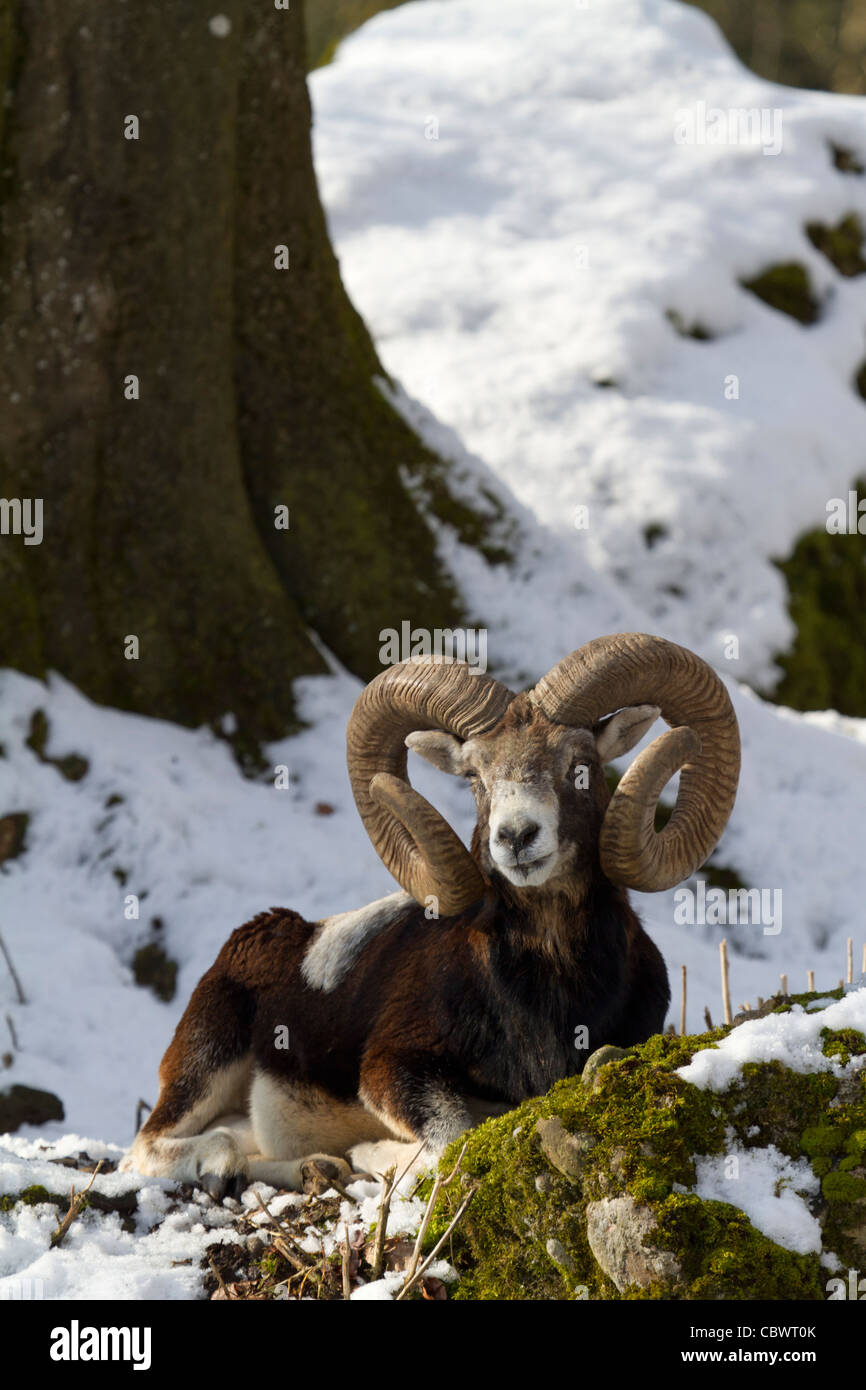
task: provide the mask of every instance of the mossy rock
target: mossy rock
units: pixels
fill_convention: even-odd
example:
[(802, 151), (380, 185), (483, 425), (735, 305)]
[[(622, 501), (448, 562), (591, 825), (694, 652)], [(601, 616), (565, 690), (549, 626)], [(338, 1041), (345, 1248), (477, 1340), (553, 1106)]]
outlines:
[(848, 1063), (852, 1056), (862, 1055), (866, 1050), (866, 1038), (863, 1033), (855, 1029), (830, 1030), (825, 1028), (821, 1030), (822, 1050), (826, 1056), (834, 1057), (844, 1065)]
[(820, 313), (820, 305), (812, 289), (811, 282), (807, 269), (799, 262), (786, 262), (769, 267), (751, 280), (740, 282), (743, 287), (753, 293), (771, 307), (792, 317), (800, 323), (806, 325), (816, 322)]
[(854, 277), (866, 273), (866, 260), (863, 256), (864, 231), (858, 217), (854, 213), (842, 218), (835, 227), (817, 222), (807, 224), (806, 231), (813, 246), (828, 258), (844, 277)]
[(643, 534), (645, 543), (648, 549), (652, 549), (659, 542), (667, 539), (670, 533), (668, 527), (663, 523), (654, 521), (646, 524), (643, 529)]
[[(761, 1233), (735, 1204), (696, 1196), (696, 1156), (725, 1155), (733, 1141), (747, 1149), (772, 1145), (793, 1158), (808, 1161), (822, 1181), (822, 1193), (809, 1201), (823, 1229), (824, 1248), (854, 1266), (866, 1247), (866, 1074), (841, 1078), (831, 1072), (800, 1074), (776, 1062), (747, 1064), (723, 1093), (701, 1090), (676, 1074), (699, 1050), (717, 1045), (729, 1029), (686, 1037), (659, 1035), (624, 1054), (615, 1048), (591, 1070), (589, 1085), (580, 1075), (560, 1082), (549, 1093), (471, 1131), (462, 1164), (430, 1226), (428, 1246), (440, 1237), (470, 1187), (476, 1190), (450, 1241), (450, 1255), (461, 1277), (452, 1297), (471, 1300), (668, 1299), (758, 1299), (825, 1300), (828, 1273), (818, 1253), (797, 1254)], [(443, 1156), (442, 1172), (455, 1165), (463, 1140)], [(819, 997), (806, 994), (779, 1007), (780, 1012)]]
[(62, 1121), (65, 1117), (64, 1107), (60, 1099), (52, 1093), (20, 1084), (16, 1084), (0, 1090), (0, 1133), (17, 1131), (24, 1124), (39, 1125), (53, 1120)]
[(36, 1206), (53, 1201), (53, 1194), (49, 1193), (42, 1185), (33, 1185), (17, 1193), (0, 1195), (0, 1211), (5, 1212), (12, 1211), (20, 1203), (29, 1206)]
[(160, 1001), (169, 1002), (173, 999), (176, 992), (178, 965), (168, 957), (162, 946), (155, 942), (151, 942), (136, 951), (133, 961), (133, 972), (136, 983), (151, 989)]
[(711, 341), (714, 335), (698, 320), (689, 323), (675, 310), (671, 309), (666, 311), (666, 317), (678, 335), (698, 341)]
[[(800, 710), (833, 709), (852, 717), (866, 717), (866, 536), (858, 533), (830, 534), (823, 525), (801, 536), (788, 558), (775, 561), (788, 583), (790, 616), (796, 628), (796, 638), (790, 651), (775, 657), (784, 674), (772, 692), (762, 692), (773, 701)], [(866, 479), (860, 477), (851, 484), (860, 499), (866, 496)], [(866, 368), (862, 387), (866, 392)]]
[(50, 729), (47, 717), (42, 709), (37, 709), (32, 716), (28, 736), (25, 743), (42, 763), (53, 766), (65, 780), (76, 782), (82, 780), (89, 770), (88, 760), (75, 752), (59, 757), (49, 757), (46, 752)]
[(24, 812), (12, 812), (0, 817), (0, 865), (21, 855), (26, 847), (26, 835), (30, 820), (29, 814)]
[(830, 147), (833, 165), (838, 170), (843, 173), (855, 175), (861, 175), (865, 172), (863, 164), (857, 154), (849, 148), (831, 142)]

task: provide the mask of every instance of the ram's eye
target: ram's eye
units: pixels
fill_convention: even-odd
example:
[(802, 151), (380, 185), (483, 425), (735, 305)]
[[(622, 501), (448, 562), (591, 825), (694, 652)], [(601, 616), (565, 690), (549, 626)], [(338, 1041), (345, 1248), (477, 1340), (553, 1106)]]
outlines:
[(469, 780), (473, 780), (478, 776), (477, 772), (471, 769), (466, 769), (463, 774), (464, 779)]

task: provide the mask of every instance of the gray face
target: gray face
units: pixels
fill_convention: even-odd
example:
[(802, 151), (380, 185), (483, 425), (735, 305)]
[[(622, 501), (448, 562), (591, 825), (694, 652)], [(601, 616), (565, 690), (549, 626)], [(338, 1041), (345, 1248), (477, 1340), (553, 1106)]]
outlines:
[(410, 734), (406, 744), (438, 767), (469, 780), (476, 800), (481, 865), (488, 874), (497, 873), (519, 888), (554, 887), (556, 879), (584, 871), (594, 860), (602, 821), (609, 798), (602, 764), (635, 744), (659, 713), (654, 705), (621, 711), (594, 732), (553, 723), (521, 696), (491, 732), (462, 743), (452, 735), (433, 731)]
[(604, 805), (596, 807), (594, 792), (603, 776), (591, 733), (548, 725), (544, 738), (537, 726), (510, 731), (507, 736), (486, 735), (463, 744), (461, 763), (475, 795), (485, 868), (497, 871), (516, 887), (537, 887), (576, 869), (580, 846), (594, 843)]

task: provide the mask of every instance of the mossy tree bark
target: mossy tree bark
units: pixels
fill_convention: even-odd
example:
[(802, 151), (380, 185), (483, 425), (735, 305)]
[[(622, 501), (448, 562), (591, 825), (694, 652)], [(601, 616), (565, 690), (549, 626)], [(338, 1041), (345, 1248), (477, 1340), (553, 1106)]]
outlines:
[[(449, 625), (460, 618), (457, 590), (437, 559), (433, 534), (403, 480), (426, 476), (442, 492), (442, 466), (383, 399), (374, 378), (384, 375), (366, 331), (344, 293), (320, 203), (312, 164), (302, 5), (277, 10), (271, 0), (222, 0), (222, 22), (199, 0), (140, 0), (95, 7), (86, 0), (0, 0), (0, 64), (8, 93), (0, 142), (0, 494), (44, 501), (43, 543), (25, 546), (23, 535), (0, 535), (0, 662), (38, 675), (55, 668), (98, 701), (194, 724), (231, 710), (252, 737), (275, 737), (291, 722), (291, 678), (324, 669), (311, 626), (352, 670), (368, 678), (377, 669), (378, 631), (407, 617), (422, 626)], [(274, 526), (278, 506), (290, 508), (289, 530)], [(128, 635), (139, 637), (139, 659), (125, 656)], [(288, 247), (289, 269), (275, 265), (278, 246)], [(138, 378), (139, 399), (127, 399), (131, 376)]]

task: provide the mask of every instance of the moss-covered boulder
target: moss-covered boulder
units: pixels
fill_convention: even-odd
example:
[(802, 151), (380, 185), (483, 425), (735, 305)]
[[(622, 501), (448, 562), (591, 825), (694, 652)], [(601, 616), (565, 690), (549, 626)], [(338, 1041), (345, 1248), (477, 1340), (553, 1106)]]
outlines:
[[(699, 1084), (678, 1072), (706, 1049), (717, 1051), (731, 1028), (689, 1037), (657, 1036), (629, 1051), (609, 1048), (591, 1059), (584, 1074), (559, 1083), (550, 1093), (472, 1131), (459, 1172), (432, 1224), (430, 1242), (442, 1234), (470, 1186), (476, 1190), (451, 1238), (452, 1258), (461, 1276), (454, 1296), (466, 1299), (825, 1299), (833, 1269), (862, 1266), (866, 1245), (866, 1071), (862, 1063), (863, 1034), (858, 1028), (823, 1028), (815, 1020), (812, 1070), (796, 1070), (778, 1059), (735, 1064), (723, 1086)], [(746, 1215), (757, 1172), (793, 1218), (769, 1234)], [(799, 1029), (816, 996), (799, 996), (779, 1006), (775, 1013), (793, 1012), (792, 1029)], [(707, 1196), (707, 1171), (732, 1180), (717, 1184), (731, 1200)], [(460, 1142), (443, 1158), (443, 1172), (455, 1165)], [(751, 1028), (777, 1025), (773, 1015)]]
[(803, 325), (815, 324), (820, 315), (820, 304), (814, 292), (807, 269), (798, 262), (783, 262), (769, 267), (752, 279), (741, 281), (742, 286), (762, 300), (772, 308), (789, 315)]
[[(789, 588), (789, 611), (797, 633), (791, 650), (775, 657), (784, 674), (773, 692), (763, 692), (772, 700), (799, 710), (832, 709), (853, 717), (866, 716), (866, 536), (858, 533), (830, 534), (824, 524), (800, 537), (788, 558), (777, 561)], [(852, 481), (852, 488), (860, 498), (866, 496), (866, 476)], [(866, 366), (863, 367), (862, 390), (866, 395)]]
[(17, 1131), (22, 1125), (39, 1125), (53, 1120), (62, 1121), (65, 1116), (64, 1108), (61, 1100), (53, 1093), (20, 1084), (14, 1084), (0, 1090), (0, 1133)]
[(178, 969), (177, 963), (168, 957), (163, 947), (157, 942), (149, 942), (137, 950), (133, 959), (133, 974), (137, 984), (151, 989), (157, 998), (165, 1002), (171, 1002), (175, 995)]
[(26, 847), (26, 837), (30, 818), (27, 812), (12, 812), (0, 817), (0, 865), (21, 855)]
[(863, 228), (856, 214), (848, 214), (835, 226), (814, 222), (807, 224), (806, 231), (812, 244), (829, 259), (843, 276), (854, 277), (866, 273), (866, 260), (863, 255), (864, 235)]

